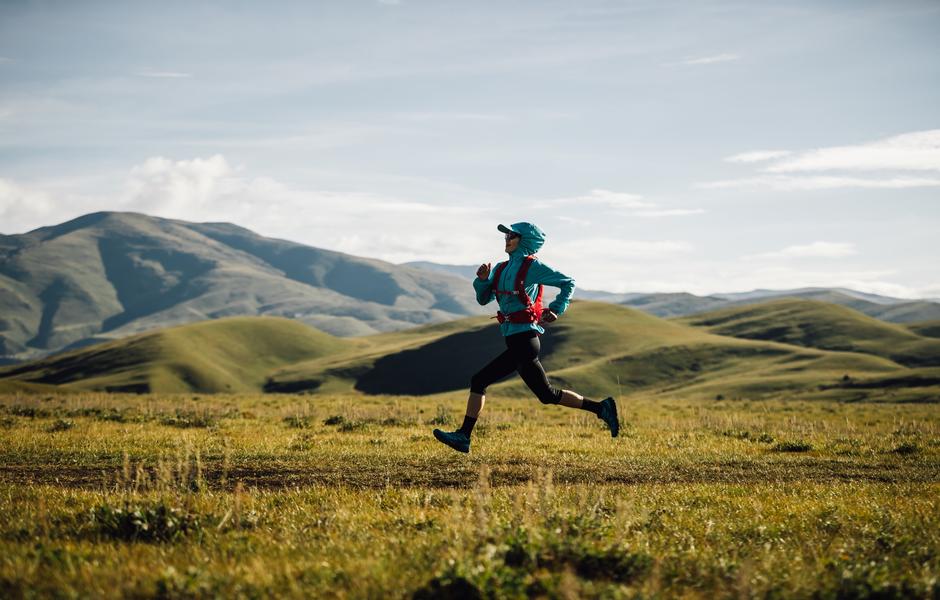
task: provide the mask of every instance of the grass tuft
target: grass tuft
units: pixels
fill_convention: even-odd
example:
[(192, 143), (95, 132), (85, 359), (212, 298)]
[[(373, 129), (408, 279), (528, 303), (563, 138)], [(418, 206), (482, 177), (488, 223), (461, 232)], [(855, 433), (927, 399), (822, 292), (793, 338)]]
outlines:
[(904, 455), (911, 455), (916, 453), (920, 451), (919, 445), (911, 441), (907, 441), (900, 444), (893, 449), (892, 452), (897, 454)]
[(283, 421), (289, 428), (307, 429), (313, 426), (313, 419), (308, 416), (300, 416), (292, 415), (284, 418)]
[(204, 428), (215, 427), (218, 423), (217, 419), (206, 410), (201, 412), (193, 411), (189, 411), (177, 409), (174, 415), (163, 417), (160, 422), (164, 425), (180, 428)]
[(93, 509), (90, 515), (90, 524), (94, 530), (104, 536), (123, 541), (162, 542), (171, 542), (188, 535), (201, 531), (201, 524), (198, 516), (181, 507), (168, 505), (162, 501), (154, 504), (134, 504), (126, 503), (122, 506), (100, 505)]
[(783, 452), (807, 452), (812, 450), (813, 448), (812, 444), (802, 440), (796, 440), (794, 441), (783, 441), (779, 442), (772, 447), (772, 451)]
[(47, 431), (52, 432), (57, 432), (66, 431), (71, 429), (75, 427), (74, 421), (66, 419), (56, 419), (47, 429)]

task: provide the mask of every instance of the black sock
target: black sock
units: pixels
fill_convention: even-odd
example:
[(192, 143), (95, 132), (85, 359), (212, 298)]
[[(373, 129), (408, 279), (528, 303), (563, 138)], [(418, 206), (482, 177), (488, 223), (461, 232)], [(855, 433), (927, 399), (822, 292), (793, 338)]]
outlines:
[(476, 422), (477, 418), (465, 415), (464, 421), (462, 427), (457, 431), (465, 435), (469, 438)]
[(584, 397), (581, 407), (582, 409), (593, 413), (599, 416), (601, 411), (602, 403), (594, 401)]

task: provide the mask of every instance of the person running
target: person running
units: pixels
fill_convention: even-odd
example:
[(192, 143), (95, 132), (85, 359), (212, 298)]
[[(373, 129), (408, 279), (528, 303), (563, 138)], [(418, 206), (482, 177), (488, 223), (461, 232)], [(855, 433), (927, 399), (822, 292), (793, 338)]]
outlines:
[[(485, 402), (486, 387), (516, 371), (543, 404), (555, 404), (589, 411), (605, 422), (614, 438), (618, 436), (619, 428), (616, 403), (611, 396), (598, 403), (572, 391), (555, 388), (551, 385), (539, 360), (540, 345), (539, 336), (545, 332), (540, 323), (551, 323), (565, 312), (575, 287), (574, 280), (538, 260), (534, 255), (544, 244), (546, 235), (535, 224), (520, 222), (507, 226), (500, 224), (497, 229), (505, 234), (505, 250), (510, 260), (500, 263), (492, 272), (490, 262), (481, 265), (473, 282), (478, 303), (484, 306), (496, 298), (499, 308), (497, 316), (507, 349), (473, 376), (463, 424), (458, 430), (451, 432), (434, 429), (433, 433), (436, 439), (460, 452), (469, 453), (471, 433)], [(542, 285), (557, 287), (561, 290), (546, 309), (541, 307)]]

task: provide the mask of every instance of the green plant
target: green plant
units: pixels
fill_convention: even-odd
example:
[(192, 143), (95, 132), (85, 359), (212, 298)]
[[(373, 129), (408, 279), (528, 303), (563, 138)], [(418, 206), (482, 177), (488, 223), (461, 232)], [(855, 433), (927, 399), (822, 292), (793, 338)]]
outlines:
[(797, 440), (795, 441), (785, 441), (779, 442), (772, 447), (772, 451), (783, 452), (804, 452), (811, 451), (813, 447), (811, 444), (802, 440)]
[(57, 419), (48, 427), (48, 431), (53, 432), (67, 431), (75, 427), (74, 421), (66, 419)]
[(217, 419), (206, 410), (201, 412), (191, 411), (186, 411), (177, 409), (174, 415), (163, 417), (160, 422), (164, 425), (180, 428), (205, 428), (217, 426)]
[(132, 504), (126, 503), (121, 506), (100, 505), (91, 511), (90, 520), (93, 529), (103, 535), (116, 539), (128, 541), (169, 542), (190, 534), (201, 531), (201, 525), (198, 516), (181, 507), (169, 505), (163, 502), (153, 504)]
[(292, 415), (290, 416), (284, 417), (283, 421), (289, 428), (306, 429), (312, 426), (313, 422), (312, 418), (308, 416), (298, 416)]
[(902, 443), (895, 447), (891, 452), (902, 455), (908, 455), (917, 453), (921, 449), (915, 442), (907, 441)]

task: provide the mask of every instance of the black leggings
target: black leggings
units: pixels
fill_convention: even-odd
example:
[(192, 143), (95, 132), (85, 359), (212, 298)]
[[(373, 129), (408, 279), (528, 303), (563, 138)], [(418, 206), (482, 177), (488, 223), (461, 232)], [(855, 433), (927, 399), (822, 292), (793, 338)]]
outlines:
[(479, 371), (471, 379), (470, 391), (477, 394), (484, 395), (487, 386), (517, 371), (523, 380), (543, 404), (558, 404), (563, 390), (552, 387), (539, 360), (540, 342), (536, 330), (529, 331), (505, 337), (507, 349)]

